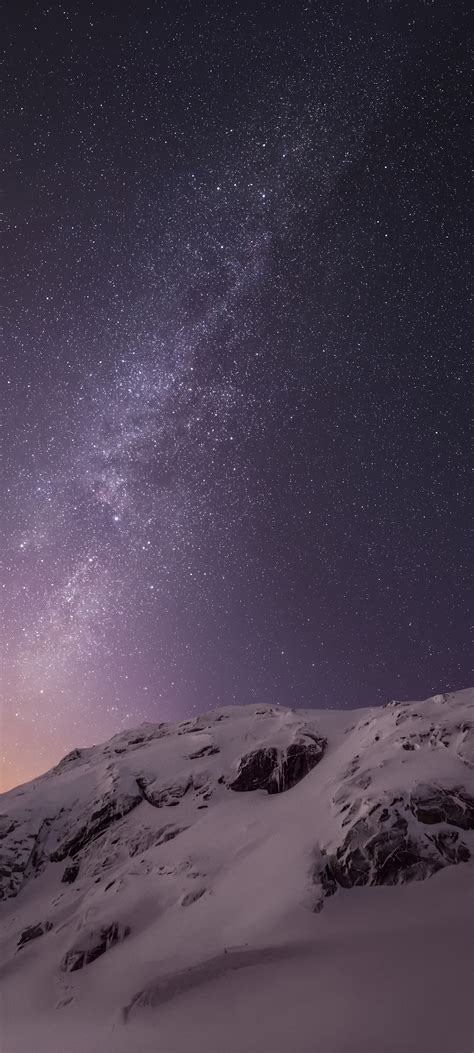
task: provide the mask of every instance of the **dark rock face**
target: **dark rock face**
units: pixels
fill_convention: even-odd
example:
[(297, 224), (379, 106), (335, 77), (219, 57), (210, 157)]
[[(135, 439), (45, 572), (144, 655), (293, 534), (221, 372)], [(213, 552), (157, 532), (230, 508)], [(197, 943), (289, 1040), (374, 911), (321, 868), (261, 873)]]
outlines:
[(86, 824), (80, 827), (71, 838), (67, 839), (61, 846), (52, 853), (50, 857), (53, 862), (62, 861), (67, 855), (74, 856), (87, 845), (98, 837), (114, 823), (127, 814), (141, 803), (143, 799), (143, 795), (137, 789), (137, 793), (118, 796), (110, 796), (104, 799), (100, 806), (90, 816)]
[(238, 777), (229, 786), (233, 791), (242, 792), (264, 789), (270, 794), (281, 793), (291, 788), (304, 778), (322, 758), (327, 743), (323, 738), (310, 741), (298, 741), (293, 743), (285, 750), (280, 750), (275, 747), (260, 748), (244, 756), (240, 761)]
[(10, 854), (6, 855), (0, 855), (0, 900), (16, 896), (20, 890), (23, 879), (24, 870), (26, 863), (26, 859), (21, 863), (15, 861)]
[(375, 806), (367, 818), (360, 818), (352, 825), (343, 842), (336, 852), (317, 864), (313, 873), (313, 880), (321, 885), (325, 896), (334, 894), (338, 887), (345, 888), (367, 885), (394, 885), (427, 878), (446, 866), (467, 862), (470, 857), (469, 849), (459, 838), (458, 832), (454, 830), (443, 830), (432, 836), (423, 831), (409, 831), (408, 819), (391, 803), (393, 807), (384, 807), (377, 816), (373, 813), (382, 808), (380, 804)]
[(109, 925), (85, 934), (77, 944), (67, 952), (61, 964), (61, 969), (66, 972), (71, 972), (79, 970), (91, 963), (108, 951), (115, 944), (123, 941), (130, 933), (130, 927), (121, 925), (117, 921)]
[(10, 819), (7, 815), (0, 815), (0, 840), (2, 840), (11, 834), (15, 829), (17, 825), (15, 821)]
[(156, 846), (158, 846), (174, 839), (181, 833), (185, 832), (188, 827), (173, 826), (160, 831), (156, 841)]
[(211, 756), (219, 753), (220, 751), (218, 746), (214, 745), (206, 745), (197, 751), (189, 755), (189, 759), (199, 759), (207, 756)]
[(430, 851), (406, 834), (406, 821), (402, 819), (394, 822), (393, 827), (376, 833), (370, 836), (365, 820), (359, 820), (348, 834), (342, 846), (330, 857), (322, 875), (322, 885), (326, 894), (333, 894), (338, 887), (347, 888), (362, 885), (393, 885), (426, 878), (441, 868), (443, 864), (435, 852)]
[(465, 723), (460, 726), (460, 731), (463, 736), (463, 738), (458, 750), (458, 756), (462, 763), (471, 768), (474, 768), (474, 726), (468, 723)]
[(48, 921), (42, 922), (27, 928), (21, 933), (18, 943), (18, 949), (20, 949), (29, 942), (41, 936), (46, 932), (50, 931), (52, 927), (52, 923)]
[(181, 906), (188, 906), (192, 904), (202, 897), (205, 894), (206, 890), (205, 888), (199, 888), (188, 893), (182, 897), (181, 902)]
[(79, 873), (80, 867), (80, 860), (74, 860), (71, 864), (66, 867), (63, 873), (61, 880), (64, 883), (73, 883), (77, 878)]
[(36, 833), (29, 833), (26, 838), (10, 837), (17, 829), (17, 822), (1, 822), (7, 817), (0, 817), (0, 839), (3, 843), (0, 847), (0, 900), (16, 896), (28, 880), (37, 876), (47, 863), (46, 846), (52, 821), (49, 817), (42, 821)]
[(447, 823), (464, 830), (474, 830), (474, 799), (462, 788), (448, 790), (435, 786), (418, 787), (411, 796), (410, 805), (413, 813), (420, 823), (428, 824)]
[(444, 858), (447, 864), (455, 865), (462, 862), (468, 862), (470, 858), (470, 853), (468, 848), (463, 842), (459, 840), (459, 834), (455, 831), (445, 831), (433, 836), (433, 842), (440, 855)]
[(259, 789), (264, 789), (268, 790), (274, 779), (274, 774), (278, 763), (279, 751), (273, 747), (269, 747), (256, 750), (244, 756), (241, 760), (239, 766), (239, 773), (236, 779), (228, 787), (235, 791), (251, 791)]
[(45, 818), (41, 824), (39, 829), (33, 840), (31, 851), (25, 866), (23, 874), (23, 882), (29, 878), (35, 877), (43, 870), (47, 860), (46, 855), (46, 847), (51, 826), (53, 822), (53, 818)]

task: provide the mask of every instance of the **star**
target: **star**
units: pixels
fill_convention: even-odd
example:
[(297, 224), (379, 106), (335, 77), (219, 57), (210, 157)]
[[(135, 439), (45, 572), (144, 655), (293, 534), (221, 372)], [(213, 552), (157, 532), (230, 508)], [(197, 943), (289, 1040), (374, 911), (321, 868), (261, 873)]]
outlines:
[(107, 738), (132, 720), (178, 720), (215, 706), (254, 700), (285, 706), (363, 706), (465, 686), (468, 677), (466, 456), (469, 360), (466, 290), (467, 117), (463, 35), (454, 18), (418, 4), (414, 25), (393, 7), (382, 21), (367, 11), (313, 5), (271, 6), (251, 32), (246, 12), (237, 4), (231, 23), (217, 9), (197, 28), (173, 12), (123, 10), (119, 24), (100, 11), (88, 19), (59, 10), (55, 30), (19, 19), (8, 50), (6, 196), (9, 305), (0, 411), (6, 439), (0, 503), (4, 612), (1, 709), (7, 786), (58, 761), (61, 750)]

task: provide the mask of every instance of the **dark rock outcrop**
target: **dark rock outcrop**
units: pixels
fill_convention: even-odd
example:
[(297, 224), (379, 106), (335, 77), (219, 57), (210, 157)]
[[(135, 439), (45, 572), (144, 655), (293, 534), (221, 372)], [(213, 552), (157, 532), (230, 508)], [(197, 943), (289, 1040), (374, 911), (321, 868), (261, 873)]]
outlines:
[(17, 862), (12, 853), (4, 854), (0, 854), (0, 900), (16, 896), (20, 890), (26, 863), (26, 858), (21, 862)]
[(447, 790), (437, 786), (421, 786), (411, 795), (410, 804), (413, 813), (420, 823), (429, 824), (446, 823), (464, 830), (474, 830), (474, 798), (469, 795), (466, 790), (459, 788)]
[(86, 933), (78, 940), (74, 947), (69, 950), (64, 957), (61, 964), (61, 969), (66, 972), (71, 972), (79, 970), (91, 963), (108, 951), (112, 946), (124, 940), (130, 933), (130, 928), (114, 921), (109, 925)]
[(21, 934), (18, 943), (18, 949), (20, 949), (33, 940), (41, 936), (52, 929), (52, 922), (46, 921), (29, 927), (24, 930)]
[(278, 763), (279, 751), (274, 747), (267, 747), (258, 749), (246, 755), (240, 760), (238, 777), (229, 784), (229, 788), (235, 791), (251, 791), (259, 789), (264, 789), (275, 793), (268, 788), (273, 784)]
[(219, 747), (215, 745), (207, 745), (193, 753), (189, 754), (189, 759), (200, 759), (207, 756), (211, 756), (220, 753)]
[(202, 897), (205, 894), (206, 890), (205, 888), (200, 888), (191, 891), (183, 896), (181, 900), (181, 906), (188, 906), (192, 904)]
[(175, 839), (179, 834), (184, 832), (188, 827), (171, 826), (166, 828), (159, 832), (156, 842), (156, 846), (163, 844)]
[(0, 815), (0, 840), (2, 840), (11, 834), (15, 830), (17, 823), (9, 818), (8, 815)]
[(241, 759), (237, 778), (229, 784), (229, 788), (238, 792), (243, 792), (264, 789), (270, 794), (281, 793), (291, 788), (304, 778), (322, 758), (326, 745), (326, 740), (314, 738), (311, 742), (302, 740), (294, 742), (284, 750), (273, 747), (264, 747), (251, 752)]
[(66, 839), (50, 856), (52, 862), (61, 861), (69, 855), (73, 857), (83, 848), (98, 837), (114, 823), (122, 818), (143, 801), (143, 795), (138, 790), (136, 794), (124, 794), (116, 796), (112, 795), (105, 797), (99, 807), (92, 812), (87, 822), (78, 829), (71, 838)]
[(77, 878), (79, 873), (80, 867), (80, 861), (76, 859), (66, 867), (63, 873), (61, 880), (64, 883), (73, 883)]
[(455, 865), (462, 862), (468, 862), (470, 858), (470, 853), (468, 848), (463, 842), (459, 840), (459, 834), (455, 831), (444, 830), (433, 836), (433, 842), (441, 857), (445, 860), (447, 864)]
[(47, 859), (46, 854), (46, 845), (49, 837), (50, 829), (54, 819), (52, 817), (44, 819), (40, 826), (38, 831), (33, 840), (32, 848), (24, 869), (23, 879), (26, 880), (31, 877), (36, 877), (41, 871), (46, 864)]
[(0, 900), (16, 896), (21, 890), (29, 879), (35, 878), (47, 863), (46, 846), (53, 818), (44, 818), (36, 832), (28, 833), (26, 837), (10, 836), (17, 832), (18, 824), (13, 822), (4, 825), (2, 833), (0, 851)]
[(433, 836), (423, 832), (410, 831), (407, 818), (397, 809), (384, 808), (377, 818), (372, 808), (369, 818), (360, 818), (351, 826), (342, 844), (333, 854), (318, 861), (313, 872), (313, 880), (321, 886), (325, 896), (334, 894), (338, 887), (345, 888), (368, 885), (396, 885), (427, 878), (446, 866), (467, 862), (470, 857), (470, 852), (455, 830), (444, 830)]

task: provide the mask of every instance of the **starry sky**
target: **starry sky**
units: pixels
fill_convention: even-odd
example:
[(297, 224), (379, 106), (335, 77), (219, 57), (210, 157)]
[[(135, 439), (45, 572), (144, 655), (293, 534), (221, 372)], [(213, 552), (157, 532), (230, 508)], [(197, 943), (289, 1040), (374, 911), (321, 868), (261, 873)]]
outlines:
[(466, 4), (424, 0), (300, 0), (220, 0), (51, 4), (8, 6), (5, 196), (7, 276), (1, 388), (2, 457), (2, 788), (43, 771), (74, 746), (91, 744), (144, 720), (177, 720), (224, 704), (273, 703), (301, 707), (355, 707), (458, 688), (468, 683), (466, 445), (468, 397), (467, 220)]

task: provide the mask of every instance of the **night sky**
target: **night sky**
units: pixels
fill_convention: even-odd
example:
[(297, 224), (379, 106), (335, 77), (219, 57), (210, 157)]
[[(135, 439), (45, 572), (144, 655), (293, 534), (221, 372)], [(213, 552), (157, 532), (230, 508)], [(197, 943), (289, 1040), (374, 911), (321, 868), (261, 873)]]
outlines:
[(91, 3), (11, 5), (7, 45), (7, 117), (5, 193), (7, 282), (1, 396), (3, 466), (1, 503), (3, 604), (2, 772), (4, 788), (44, 770), (74, 746), (90, 744), (144, 720), (177, 720), (224, 704), (275, 703), (298, 707), (354, 707), (419, 696), (468, 684), (466, 446), (468, 395), (466, 62), (467, 4), (423, 0), (252, 2), (163, 0), (149, 4)]

